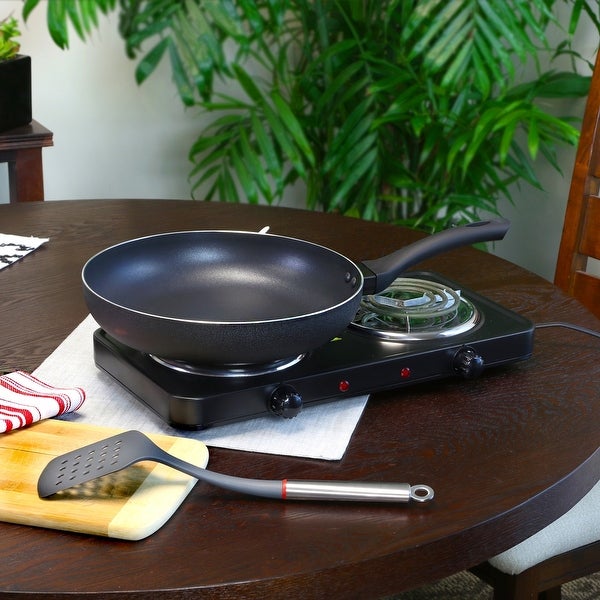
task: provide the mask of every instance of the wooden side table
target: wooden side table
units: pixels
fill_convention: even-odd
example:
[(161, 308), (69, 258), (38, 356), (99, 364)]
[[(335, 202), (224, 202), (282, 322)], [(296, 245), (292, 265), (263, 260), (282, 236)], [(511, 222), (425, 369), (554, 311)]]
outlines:
[(34, 120), (28, 125), (0, 133), (0, 162), (8, 162), (9, 188), (9, 199), (11, 203), (34, 201), (44, 201), (42, 153), (42, 147), (53, 146), (53, 133)]

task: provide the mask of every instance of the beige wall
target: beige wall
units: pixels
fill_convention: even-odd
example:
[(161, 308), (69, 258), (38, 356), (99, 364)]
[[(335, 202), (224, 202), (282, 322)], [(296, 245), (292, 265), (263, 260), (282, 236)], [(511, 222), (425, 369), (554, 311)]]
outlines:
[[(45, 6), (39, 6), (23, 28), (22, 52), (32, 57), (34, 118), (53, 131), (55, 147), (44, 150), (45, 190), (47, 199), (132, 198), (190, 198), (190, 191), (187, 179), (191, 165), (187, 158), (188, 150), (202, 128), (202, 122), (194, 109), (184, 109), (178, 99), (166, 64), (139, 88), (134, 81), (134, 63), (125, 57), (122, 40), (118, 37), (115, 16), (104, 20), (92, 40), (84, 44), (73, 34), (69, 51), (61, 51), (51, 41), (45, 25)], [(541, 174), (547, 191), (541, 192), (527, 188), (515, 192), (516, 208), (507, 204), (501, 208), (513, 224), (505, 240), (496, 244), (494, 252), (547, 278), (552, 279), (568, 188), (574, 157), (574, 149), (567, 149), (561, 153), (564, 178), (548, 169)], [(12, 11), (19, 17), (22, 6), (21, 0), (1, 0), (0, 18)], [(6, 165), (0, 165), (0, 202), (7, 200)], [(301, 206), (302, 191), (298, 190), (285, 203)], [(590, 58), (595, 53), (596, 40), (592, 38), (583, 49)], [(583, 113), (583, 102), (578, 102), (577, 111)]]

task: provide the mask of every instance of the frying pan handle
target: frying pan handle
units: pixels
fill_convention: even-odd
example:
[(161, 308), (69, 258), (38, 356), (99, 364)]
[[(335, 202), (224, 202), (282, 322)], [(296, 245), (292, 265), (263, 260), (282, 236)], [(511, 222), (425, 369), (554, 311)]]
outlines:
[(510, 222), (506, 219), (497, 219), (477, 222), (445, 230), (422, 239), (381, 258), (362, 262), (364, 279), (363, 290), (363, 295), (377, 293), (383, 291), (398, 277), (410, 267), (426, 259), (446, 251), (476, 243), (503, 239), (510, 226)]

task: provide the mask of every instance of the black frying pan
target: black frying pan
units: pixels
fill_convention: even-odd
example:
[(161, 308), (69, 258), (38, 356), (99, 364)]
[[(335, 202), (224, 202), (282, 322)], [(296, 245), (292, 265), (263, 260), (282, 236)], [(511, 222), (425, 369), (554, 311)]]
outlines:
[(92, 315), (108, 334), (130, 347), (165, 358), (203, 364), (263, 363), (296, 356), (322, 345), (341, 332), (353, 320), (362, 295), (381, 291), (408, 268), (431, 256), (460, 246), (503, 238), (509, 226), (508, 220), (493, 220), (450, 229), (423, 239), (382, 258), (358, 265), (333, 250), (306, 241), (270, 234), (228, 231), (195, 231), (161, 234), (127, 241), (100, 252), (85, 264), (82, 274), (85, 299)]

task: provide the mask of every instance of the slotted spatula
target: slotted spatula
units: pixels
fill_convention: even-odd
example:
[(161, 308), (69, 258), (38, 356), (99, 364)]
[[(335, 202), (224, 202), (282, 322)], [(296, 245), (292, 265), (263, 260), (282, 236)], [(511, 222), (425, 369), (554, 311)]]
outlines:
[(138, 462), (148, 460), (164, 464), (215, 486), (250, 495), (287, 500), (332, 500), (386, 502), (408, 502), (412, 500), (423, 502), (433, 499), (434, 493), (430, 486), (399, 483), (388, 483), (323, 481), (261, 480), (235, 477), (210, 471), (196, 466), (171, 455), (160, 448), (140, 431), (130, 430), (54, 458), (45, 467), (38, 481), (38, 494), (42, 499), (72, 487), (118, 471)]

